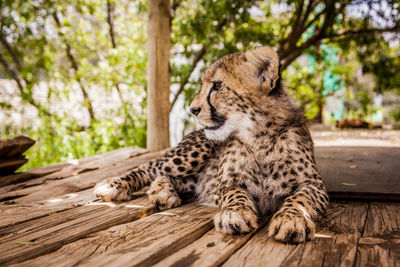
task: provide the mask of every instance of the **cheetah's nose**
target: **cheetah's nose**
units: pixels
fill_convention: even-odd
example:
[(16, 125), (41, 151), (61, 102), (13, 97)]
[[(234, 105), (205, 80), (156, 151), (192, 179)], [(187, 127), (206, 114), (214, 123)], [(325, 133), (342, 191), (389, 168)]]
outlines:
[(196, 116), (200, 113), (201, 109), (200, 107), (194, 107), (190, 108), (191, 113), (195, 115)]

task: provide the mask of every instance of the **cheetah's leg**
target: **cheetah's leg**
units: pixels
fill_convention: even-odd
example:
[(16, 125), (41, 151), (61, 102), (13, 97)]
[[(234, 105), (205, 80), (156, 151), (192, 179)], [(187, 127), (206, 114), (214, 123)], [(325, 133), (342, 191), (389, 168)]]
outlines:
[(221, 211), (214, 218), (214, 222), (216, 230), (223, 233), (232, 234), (242, 234), (247, 233), (253, 230), (258, 226), (255, 206), (246, 193), (242, 188), (238, 188), (236, 189), (232, 189), (223, 194), (221, 201)]
[(99, 198), (105, 201), (121, 201), (130, 200), (132, 196), (132, 192), (139, 190), (145, 186), (149, 184), (152, 179), (147, 170), (148, 166), (146, 164), (133, 169), (120, 176), (108, 178), (97, 184), (94, 189), (94, 195)]
[(150, 200), (159, 210), (163, 210), (173, 208), (181, 205), (181, 199), (179, 198), (177, 190), (174, 187), (171, 180), (167, 177), (163, 176), (158, 176), (151, 184), (150, 189), (146, 192)]
[(319, 219), (320, 215), (324, 214), (328, 204), (328, 196), (321, 179), (312, 181), (308, 181), (296, 192), (285, 200), (282, 206), (274, 215), (271, 220), (269, 227), (269, 236), (278, 241), (289, 243), (301, 243), (314, 238), (315, 230), (316, 227), (315, 222)]
[(148, 185), (158, 177), (164, 177), (170, 179), (176, 179), (177, 181), (172, 183), (178, 192), (185, 191), (187, 186), (180, 182), (196, 175), (214, 151), (215, 144), (207, 140), (203, 130), (188, 134), (176, 147), (171, 149), (161, 158), (154, 162), (152, 161), (135, 168), (120, 176), (109, 178), (97, 184), (94, 190), (94, 195), (99, 198), (105, 201), (119, 201), (130, 200), (132, 196), (132, 192), (139, 190)]

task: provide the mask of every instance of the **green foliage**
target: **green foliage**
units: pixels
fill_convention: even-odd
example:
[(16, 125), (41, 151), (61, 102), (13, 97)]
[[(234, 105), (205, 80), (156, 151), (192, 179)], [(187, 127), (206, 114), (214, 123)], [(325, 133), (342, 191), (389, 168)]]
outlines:
[[(142, 13), (144, 2), (120, 1), (109, 1), (112, 7), (111, 14), (107, 13), (106, 1), (62, 1), (42, 0), (26, 1), (1, 1), (0, 31), (2, 64), (0, 70), (2, 75), (20, 83), (12, 95), (17, 94), (22, 98), (24, 106), (34, 107), (38, 112), (38, 116), (26, 116), (30, 109), (20, 108), (18, 103), (0, 102), (0, 106), (9, 122), (13, 113), (19, 112), (23, 115), (21, 124), (5, 125), (0, 129), (0, 138), (9, 138), (22, 133), (34, 139), (38, 142), (27, 153), (27, 157), (31, 159), (24, 169), (40, 166), (60, 161), (88, 156), (129, 145), (145, 146), (146, 129), (144, 111), (147, 102), (144, 93), (146, 81), (145, 70), (147, 58), (145, 51), (146, 35), (145, 13)], [(90, 106), (93, 106), (94, 118), (86, 119)], [(109, 14), (115, 31), (111, 33), (108, 19)], [(48, 86), (47, 92), (37, 86), (44, 83)], [(87, 99), (81, 100), (84, 93), (88, 94)], [(111, 42), (112, 33), (116, 45)], [(113, 99), (112, 104), (108, 104), (108, 99)], [(104, 102), (98, 103), (98, 97)]]
[[(297, 53), (296, 49), (302, 50), (299, 55), (309, 55), (315, 57), (318, 65), (314, 71), (296, 61), (291, 64), (292, 71), (282, 73), (288, 81), (287, 85), (292, 94), (301, 101), (309, 118), (313, 118), (319, 111), (319, 106), (324, 103), (325, 95), (322, 95), (327, 85), (327, 76), (335, 76), (335, 83), (349, 87), (355, 78), (355, 66), (362, 67), (376, 76), (377, 86), (389, 90), (397, 89), (399, 83), (399, 57), (389, 44), (392, 40), (399, 40), (395, 29), (399, 24), (400, 7), (394, 0), (383, 3), (368, 1), (325, 1), (321, 2), (288, 0), (284, 1), (235, 1), (189, 0), (181, 2), (176, 12), (172, 26), (173, 54), (184, 58), (184, 63), (172, 65), (173, 82), (179, 83), (187, 76), (191, 77), (185, 87), (184, 94), (187, 106), (199, 88), (198, 75), (190, 75), (194, 56), (203, 46), (207, 48), (202, 64), (198, 64), (198, 69), (202, 70), (213, 61), (222, 55), (235, 51), (265, 45), (276, 47), (283, 60), (291, 60), (291, 53)], [(321, 47), (332, 47), (339, 52), (337, 56), (326, 59), (326, 50)], [(380, 30), (374, 33), (377, 27), (381, 29), (387, 27), (392, 32), (390, 40), (382, 35)], [(318, 3), (309, 9), (307, 5), (312, 5)], [(351, 53), (351, 60), (347, 55)], [(322, 73), (326, 75), (324, 80)], [(357, 58), (353, 57), (356, 52)]]
[[(25, 153), (29, 161), (21, 170), (26, 170), (38, 166), (47, 165), (56, 162), (67, 161), (73, 159), (86, 157), (100, 153), (106, 152), (116, 148), (130, 146), (139, 146), (144, 147), (146, 142), (145, 120), (141, 119), (136, 127), (129, 126), (124, 124), (116, 124), (111, 120), (105, 120), (101, 122), (97, 122), (93, 123), (93, 127), (84, 131), (79, 131), (80, 125), (75, 121), (66, 123), (65, 119), (60, 123), (51, 122), (47, 125), (44, 125), (37, 130), (25, 129), (24, 132), (29, 131), (31, 138), (38, 142)], [(14, 131), (13, 135), (22, 134)], [(74, 131), (72, 128), (76, 128)]]
[(391, 116), (396, 122), (400, 122), (400, 110), (392, 110), (390, 114)]
[[(0, 93), (0, 113), (7, 123), (1, 123), (0, 134), (2, 138), (22, 134), (27, 135), (38, 141), (36, 145), (28, 151), (29, 162), (25, 169), (103, 152), (127, 145), (145, 146), (146, 126), (146, 39), (147, 1), (113, 0), (31, 0), (0, 0), (0, 76), (14, 80), (18, 86), (11, 94), (22, 98), (22, 103), (9, 101)], [(348, 102), (347, 111), (358, 116), (365, 116), (373, 112), (371, 101), (371, 90), (367, 91), (356, 79), (358, 69), (362, 67), (364, 73), (373, 73), (379, 91), (392, 90), (400, 92), (400, 69), (398, 37), (400, 6), (395, 0), (385, 1), (312, 1), (280, 0), (268, 1), (246, 0), (174, 0), (172, 15), (171, 83), (182, 87), (186, 107), (198, 90), (200, 73), (213, 61), (222, 55), (267, 44), (278, 49), (284, 68), (283, 75), (290, 93), (297, 98), (304, 107), (308, 118), (314, 118), (329, 93), (327, 87), (340, 87), (345, 84)], [(13, 113), (23, 114), (21, 123), (11, 123)], [(327, 47), (335, 50), (335, 55), (330, 58)], [(40, 84), (46, 84), (48, 89), (38, 89)], [(384, 26), (391, 34), (382, 35)], [(311, 64), (308, 58), (314, 58), (315, 62)], [(38, 115), (25, 116), (32, 112)], [(359, 16), (360, 9), (366, 11)], [(296, 61), (302, 55), (306, 56)]]

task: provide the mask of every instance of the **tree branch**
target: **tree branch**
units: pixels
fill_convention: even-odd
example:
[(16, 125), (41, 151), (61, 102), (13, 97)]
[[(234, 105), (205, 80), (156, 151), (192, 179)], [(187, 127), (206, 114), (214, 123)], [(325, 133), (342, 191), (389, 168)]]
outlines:
[[(113, 13), (114, 7), (110, 0), (107, 0), (107, 22), (109, 26), (109, 34), (111, 42), (112, 48), (115, 49), (117, 48), (115, 37), (114, 27), (113, 20)], [(130, 120), (133, 121), (133, 119), (128, 110), (127, 105), (123, 97), (122, 92), (119, 85), (119, 82), (115, 82), (115, 87), (116, 89), (125, 113)]]
[(116, 48), (116, 46), (114, 30), (112, 19), (113, 7), (112, 2), (111, 4), (110, 0), (107, 0), (107, 22), (109, 26), (109, 33), (113, 49), (114, 48)]
[(310, 0), (310, 1), (304, 14), (302, 18), (302, 23), (300, 24), (304, 25), (304, 24), (311, 13), (315, 8), (318, 5), (319, 1), (320, 0), (312, 1), (314, 0)]
[(171, 10), (171, 18), (173, 18), (175, 14), (176, 10), (179, 6), (181, 4), (182, 0), (174, 0), (172, 1)]
[(304, 27), (304, 30), (306, 30), (317, 21), (320, 17), (320, 16), (326, 12), (325, 7), (323, 10), (316, 14), (312, 20), (307, 23)]
[(400, 25), (396, 25), (396, 26), (388, 28), (378, 28), (360, 29), (340, 30), (336, 33), (329, 34), (324, 38), (332, 38), (341, 37), (349, 35), (363, 35), (380, 33), (391, 32), (400, 32)]
[(21, 95), (24, 95), (24, 88), (22, 84), (20, 79), (19, 79), (18, 75), (11, 67), (8, 63), (3, 57), (1, 53), (0, 56), (0, 62), (3, 66), (6, 71), (12, 79), (16, 82)]
[(52, 15), (55, 21), (58, 28), (57, 32), (66, 46), (65, 52), (66, 52), (67, 57), (69, 60), (72, 68), (74, 69), (75, 73), (75, 78), (77, 81), (79, 85), (84, 98), (85, 105), (87, 108), (89, 113), (91, 124), (90, 122), (91, 126), (94, 119), (95, 121), (95, 117), (91, 101), (88, 95), (87, 90), (83, 84), (81, 77), (77, 77), (77, 73), (79, 69), (78, 65), (73, 55), (71, 46), (70, 45), (67, 41), (64, 35), (60, 30), (61, 29), (61, 25), (57, 12), (54, 12)]
[(20, 92), (20, 95), (22, 99), (36, 108), (45, 115), (49, 116), (53, 115), (50, 112), (39, 103), (38, 103), (33, 99), (31, 95), (27, 95), (24, 90), (24, 86), (23, 86), (21, 81), (18, 76), (18, 75), (11, 67), (3, 57), (0, 53), (0, 62), (3, 66), (6, 71), (14, 81), (15, 81)]
[(2, 31), (0, 29), (0, 41), (10, 54), (13, 59), (14, 63), (15, 63), (18, 70), (21, 70), (21, 63), (19, 58), (17, 54), (14, 50), (9, 44), (4, 36)]
[(302, 31), (300, 23), (303, 11), (304, 5), (304, 0), (301, 0), (298, 5), (295, 14), (293, 15), (294, 19), (293, 21), (291, 18), (291, 30), (286, 41), (281, 43), (281, 47), (278, 50), (278, 54), (283, 57), (285, 57), (287, 53), (291, 50), (292, 47), (294, 47), (300, 38), (302, 33)]
[(310, 47), (320, 41), (324, 39), (331, 39), (341, 37), (353, 38), (357, 36), (372, 34), (388, 32), (400, 32), (400, 26), (395, 26), (390, 28), (381, 28), (359, 29), (355, 29), (340, 31), (336, 33), (326, 34), (322, 29), (318, 30), (314, 36), (309, 39), (300, 46), (295, 48), (287, 57), (281, 58), (281, 69), (283, 70), (287, 68), (296, 58), (302, 54), (304, 50)]
[[(179, 96), (183, 91), (185, 86), (188, 82), (192, 73), (196, 67), (197, 65), (203, 57), (206, 52), (206, 48), (203, 44), (201, 48), (198, 52), (197, 52), (195, 56), (191, 65), (192, 66), (188, 74), (183, 78), (181, 80), (180, 86), (177, 92), (174, 97), (173, 101), (171, 103), (171, 109), (172, 109), (177, 100)], [(220, 32), (225, 24), (227, 23), (227, 18), (223, 18), (219, 23), (216, 28), (217, 32)]]
[(179, 88), (177, 92), (174, 96), (174, 98), (172, 102), (171, 103), (171, 110), (172, 108), (176, 102), (179, 96), (183, 91), (185, 86), (188, 82), (191, 75), (199, 62), (203, 57), (206, 52), (206, 48), (204, 44), (199, 51), (196, 54), (192, 62), (191, 67), (188, 74), (181, 80)]

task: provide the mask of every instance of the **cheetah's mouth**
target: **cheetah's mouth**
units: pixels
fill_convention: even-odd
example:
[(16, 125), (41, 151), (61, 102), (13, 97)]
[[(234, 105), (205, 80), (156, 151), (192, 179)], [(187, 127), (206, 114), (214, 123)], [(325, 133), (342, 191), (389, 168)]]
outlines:
[(208, 130), (216, 130), (223, 126), (224, 123), (221, 124), (213, 126), (206, 126), (205, 129)]
[(205, 129), (208, 130), (216, 130), (222, 127), (224, 124), (226, 120), (225, 116), (217, 115), (215, 109), (212, 109), (211, 112), (211, 120), (217, 125), (211, 126), (205, 126)]

